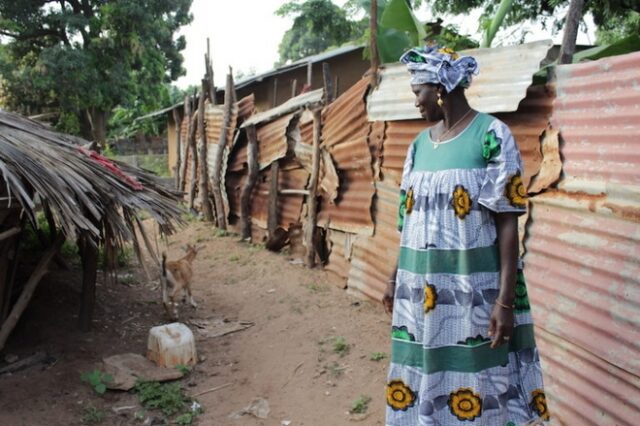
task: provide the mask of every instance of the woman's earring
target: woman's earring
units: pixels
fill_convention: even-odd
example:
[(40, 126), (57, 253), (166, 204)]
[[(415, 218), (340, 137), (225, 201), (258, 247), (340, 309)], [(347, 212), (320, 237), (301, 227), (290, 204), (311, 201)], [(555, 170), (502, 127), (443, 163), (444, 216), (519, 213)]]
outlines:
[(442, 98), (440, 93), (438, 91), (437, 96), (438, 97), (437, 102), (438, 106), (441, 107), (443, 106), (444, 102)]

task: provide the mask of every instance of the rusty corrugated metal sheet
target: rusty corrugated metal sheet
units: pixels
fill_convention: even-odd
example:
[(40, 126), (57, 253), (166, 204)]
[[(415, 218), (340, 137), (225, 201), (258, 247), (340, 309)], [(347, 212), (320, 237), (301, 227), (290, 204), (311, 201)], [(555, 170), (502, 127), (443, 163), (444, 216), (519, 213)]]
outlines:
[(382, 157), (382, 150), (387, 124), (386, 122), (371, 122), (370, 127), (369, 134), (367, 139), (372, 161), (372, 167), (375, 179), (380, 181), (381, 177), (381, 172), (380, 172)]
[(236, 103), (238, 111), (238, 122), (244, 122), (255, 113), (255, 96), (253, 93), (241, 99)]
[[(306, 188), (309, 178), (310, 173), (292, 160), (283, 160), (280, 169), (278, 184), (279, 190), (286, 190), (291, 189), (302, 190)], [(278, 200), (278, 224), (287, 230), (291, 223), (299, 223), (304, 199), (304, 195), (296, 195), (288, 194), (286, 195), (279, 195)]]
[(290, 99), (286, 102), (270, 110), (255, 114), (244, 122), (241, 127), (244, 128), (250, 125), (259, 125), (267, 122), (271, 122), (282, 116), (297, 112), (309, 106), (320, 105), (323, 93), (323, 89), (318, 89), (316, 90), (304, 93)]
[(270, 170), (264, 170), (259, 173), (258, 178), (251, 195), (251, 215), (252, 227), (258, 227), (266, 230), (268, 225), (268, 205), (270, 181)]
[(353, 253), (348, 280), (348, 291), (361, 295), (380, 301), (384, 292), (387, 281), (393, 271), (399, 250), (400, 234), (397, 230), (397, 216), (399, 201), (399, 186), (392, 180), (376, 182), (377, 191), (375, 204), (375, 215), (376, 227), (374, 235), (370, 237), (358, 237), (353, 246)]
[(228, 172), (225, 176), (225, 187), (228, 195), (229, 207), (229, 215), (230, 223), (235, 222), (236, 218), (240, 218), (240, 197), (242, 188), (247, 178), (246, 172)]
[(367, 138), (371, 128), (367, 121), (364, 97), (368, 89), (368, 80), (362, 79), (337, 99), (322, 112), (322, 147), (330, 153), (336, 167), (339, 177), (338, 196), (334, 203), (330, 203), (324, 198), (321, 203), (318, 218), (318, 223), (340, 231), (371, 235), (374, 227), (371, 215), (371, 203), (375, 191), (372, 168), (372, 161)]
[[(520, 45), (486, 49), (474, 49), (461, 52), (475, 57), (479, 64), (480, 72), (466, 92), (470, 105), (477, 110), (488, 113), (516, 111), (519, 103), (526, 95), (526, 90), (531, 84), (533, 74), (538, 71), (541, 62), (546, 56), (552, 45), (551, 39)], [(418, 111), (414, 106), (414, 95), (410, 89), (410, 79), (405, 64), (389, 65), (381, 71), (381, 80), (377, 89), (370, 94), (367, 104), (369, 121), (412, 120), (421, 118)]]
[(324, 269), (335, 274), (339, 277), (344, 279), (344, 288), (346, 288), (346, 282), (349, 276), (351, 253), (352, 255), (352, 244), (356, 237), (355, 235), (334, 230), (329, 230), (327, 236), (328, 244), (330, 248), (330, 253), (328, 262)]
[(382, 161), (381, 166), (383, 175), (385, 180), (389, 178), (394, 180), (400, 186), (402, 170), (409, 146), (418, 133), (434, 123), (430, 123), (423, 120), (395, 121), (388, 122), (382, 150)]
[(581, 64), (558, 67), (552, 124), (560, 133), (564, 175), (556, 188), (530, 198), (531, 214), (526, 243), (525, 274), (529, 284), (543, 360), (551, 411), (567, 425), (636, 425), (640, 408), (640, 226), (640, 72), (640, 52)]
[(273, 121), (260, 126), (256, 129), (258, 142), (258, 163), (261, 170), (269, 166), (272, 162), (285, 157), (288, 149), (287, 133), (287, 129), (297, 114), (290, 114), (281, 117)]

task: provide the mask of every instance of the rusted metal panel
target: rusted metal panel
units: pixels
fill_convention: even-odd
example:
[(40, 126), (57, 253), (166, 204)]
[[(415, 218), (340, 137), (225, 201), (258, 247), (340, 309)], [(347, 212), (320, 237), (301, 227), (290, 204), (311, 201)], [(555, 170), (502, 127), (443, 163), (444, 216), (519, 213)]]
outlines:
[(357, 234), (372, 235), (374, 228), (371, 212), (371, 205), (375, 190), (373, 179), (370, 171), (352, 170), (340, 171), (339, 195), (335, 203), (331, 204), (322, 198), (320, 204), (320, 209), (318, 213), (318, 226), (327, 226), (334, 229)]
[(387, 124), (388, 123), (380, 121), (376, 122), (370, 123), (370, 127), (369, 134), (367, 139), (372, 161), (372, 167), (375, 179), (378, 180), (382, 179), (380, 170), (382, 158), (382, 150)]
[(258, 157), (259, 167), (261, 170), (269, 166), (272, 162), (285, 157), (288, 149), (287, 136), (287, 129), (291, 122), (294, 118), (296, 114), (290, 114), (279, 118), (271, 122), (265, 124), (257, 128), (258, 148)]
[(433, 124), (422, 119), (420, 120), (398, 121), (388, 121), (387, 128), (382, 150), (382, 171), (385, 181), (389, 178), (393, 179), (400, 186), (402, 170), (409, 146), (419, 132)]
[[(488, 113), (516, 111), (520, 102), (526, 95), (526, 90), (531, 84), (533, 74), (538, 71), (541, 62), (546, 56), (552, 45), (551, 39), (520, 45), (486, 49), (474, 49), (460, 52), (475, 57), (479, 64), (480, 72), (466, 92), (470, 105), (477, 110)], [(421, 118), (419, 112), (414, 106), (414, 95), (410, 89), (410, 77), (404, 64), (389, 65), (380, 71), (381, 79), (378, 88), (371, 93), (367, 102), (369, 121), (412, 120)]]
[(374, 227), (371, 215), (371, 204), (375, 189), (371, 165), (372, 161), (367, 139), (370, 132), (370, 126), (366, 119), (364, 97), (368, 88), (368, 80), (362, 79), (337, 99), (323, 111), (322, 148), (329, 152), (335, 164), (339, 178), (338, 196), (333, 204), (323, 198), (318, 216), (318, 224), (346, 232), (371, 235)]
[(640, 408), (640, 226), (640, 107), (640, 72), (640, 52), (581, 64), (557, 67), (557, 93), (551, 123), (560, 133), (563, 176), (556, 187), (530, 198), (531, 214), (526, 243), (525, 271), (536, 322), (552, 412), (569, 425), (636, 424)]
[(232, 224), (237, 218), (240, 218), (240, 198), (241, 190), (247, 178), (246, 173), (242, 172), (228, 172), (225, 176), (225, 187), (228, 195), (229, 207), (229, 220)]
[(227, 165), (228, 170), (232, 172), (236, 172), (244, 170), (247, 168), (248, 156), (248, 152), (247, 148), (248, 146), (245, 132), (241, 131), (239, 139), (233, 147), (231, 152), (229, 158)]
[(328, 264), (325, 267), (326, 270), (335, 274), (339, 277), (344, 279), (344, 284), (343, 288), (346, 288), (346, 283), (349, 275), (351, 254), (352, 252), (352, 244), (356, 237), (355, 235), (334, 230), (329, 230), (327, 236), (328, 244), (330, 248), (330, 252)]
[(400, 234), (397, 230), (397, 217), (400, 187), (392, 180), (376, 182), (375, 216), (376, 226), (374, 235), (370, 237), (360, 237), (355, 241), (353, 249), (353, 256), (347, 285), (349, 292), (375, 300), (380, 301), (384, 292), (387, 281), (393, 271), (399, 250)]
[(259, 173), (257, 181), (252, 193), (251, 200), (251, 216), (252, 226), (261, 228), (267, 230), (269, 192), (270, 180), (270, 170), (264, 170)]
[[(278, 195), (278, 224), (284, 228), (288, 229), (290, 224), (299, 222), (304, 201), (304, 196), (296, 194)], [(305, 189), (309, 178), (309, 173), (304, 169), (291, 160), (285, 160), (281, 166), (278, 180), (279, 182), (279, 190), (290, 190), (292, 189), (301, 190)]]
[(240, 128), (244, 128), (250, 125), (259, 125), (264, 123), (271, 122), (280, 117), (294, 113), (308, 107), (319, 105), (322, 99), (323, 89), (317, 89), (319, 90), (310, 91), (292, 98), (286, 102), (270, 110), (255, 114), (245, 121)]
[(255, 94), (251, 94), (241, 99), (237, 102), (238, 118), (238, 122), (244, 122), (255, 113)]

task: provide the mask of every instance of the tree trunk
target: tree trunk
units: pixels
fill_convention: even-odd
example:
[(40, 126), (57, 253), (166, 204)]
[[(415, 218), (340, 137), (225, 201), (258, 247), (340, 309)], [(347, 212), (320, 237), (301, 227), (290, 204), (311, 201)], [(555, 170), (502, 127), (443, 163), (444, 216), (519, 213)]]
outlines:
[(174, 171), (175, 185), (176, 190), (180, 190), (180, 186), (181, 154), (181, 131), (182, 123), (180, 119), (180, 115), (177, 108), (174, 108), (172, 112), (175, 124), (176, 130), (176, 163), (174, 167)]
[(106, 129), (107, 125), (108, 113), (107, 112), (97, 108), (90, 108), (87, 112), (89, 118), (89, 122), (91, 129), (91, 139), (99, 144), (100, 148), (105, 146), (107, 137), (106, 136), (107, 132)]
[(371, 0), (370, 19), (370, 61), (371, 65), (370, 74), (371, 72), (370, 81), (370, 85), (372, 88), (376, 88), (378, 84), (378, 71), (380, 64), (380, 62), (377, 41), (377, 34), (378, 30), (377, 19), (377, 13), (378, 9), (377, 0)]
[(199, 184), (199, 194), (202, 212), (206, 221), (212, 222), (214, 219), (212, 208), (209, 197), (209, 180), (207, 156), (207, 142), (204, 119), (205, 121), (205, 101), (207, 86), (207, 81), (205, 78), (202, 82), (201, 91), (198, 104), (198, 117), (197, 121), (198, 131), (200, 135), (198, 146), (200, 171)]
[(559, 58), (559, 64), (567, 64), (572, 63), (573, 57), (575, 52), (577, 35), (580, 21), (582, 19), (584, 6), (584, 0), (571, 0), (565, 24), (565, 30)]

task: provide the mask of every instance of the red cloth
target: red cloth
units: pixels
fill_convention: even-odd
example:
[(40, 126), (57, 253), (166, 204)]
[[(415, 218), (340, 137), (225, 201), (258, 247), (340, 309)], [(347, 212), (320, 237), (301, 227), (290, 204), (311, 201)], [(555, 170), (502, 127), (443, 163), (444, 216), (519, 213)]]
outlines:
[(141, 184), (134, 178), (130, 176), (125, 173), (115, 164), (109, 159), (94, 151), (86, 149), (82, 147), (78, 147), (79, 151), (119, 177), (135, 190), (139, 191), (144, 189), (144, 186)]

